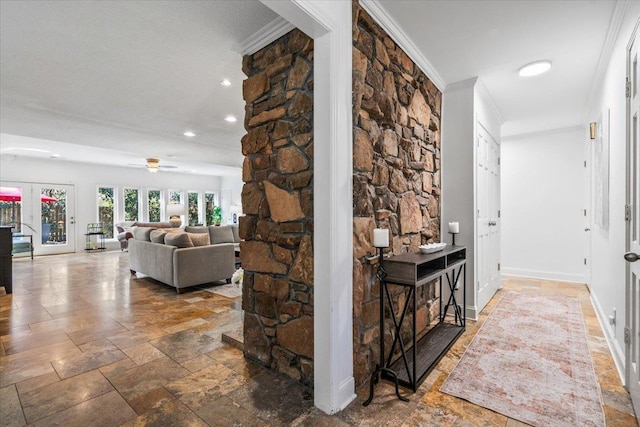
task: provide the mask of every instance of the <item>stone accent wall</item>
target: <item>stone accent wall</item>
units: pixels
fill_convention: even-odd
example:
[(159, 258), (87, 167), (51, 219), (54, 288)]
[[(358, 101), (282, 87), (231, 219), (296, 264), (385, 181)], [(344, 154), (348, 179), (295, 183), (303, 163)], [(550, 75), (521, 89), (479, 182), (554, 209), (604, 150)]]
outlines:
[[(405, 252), (418, 252), (421, 244), (440, 242), (440, 143), (441, 93), (429, 79), (355, 1), (353, 19), (353, 168), (354, 260), (353, 281), (354, 303), (354, 377), (358, 385), (366, 381), (379, 359), (379, 284), (375, 276), (377, 266), (368, 263), (365, 256), (376, 253), (372, 243), (372, 230), (377, 227), (389, 229), (391, 246), (387, 251), (395, 255)], [(439, 295), (435, 286), (431, 284), (420, 288), (416, 318), (418, 330), (423, 332), (437, 315)], [(394, 292), (395, 303), (403, 303), (407, 296), (399, 286)], [(392, 340), (390, 317), (385, 336), (388, 350)], [(406, 319), (406, 326), (411, 325), (411, 319)]]
[(242, 203), (245, 216), (240, 217), (241, 259), (244, 270), (243, 294), (244, 324), (244, 352), (246, 357), (285, 374), (307, 385), (313, 385), (313, 113), (313, 40), (298, 30), (294, 30), (252, 55), (243, 57), (243, 72), (248, 76), (243, 85), (243, 94), (246, 105), (245, 127), (247, 133), (242, 140), (242, 150), (244, 155)]

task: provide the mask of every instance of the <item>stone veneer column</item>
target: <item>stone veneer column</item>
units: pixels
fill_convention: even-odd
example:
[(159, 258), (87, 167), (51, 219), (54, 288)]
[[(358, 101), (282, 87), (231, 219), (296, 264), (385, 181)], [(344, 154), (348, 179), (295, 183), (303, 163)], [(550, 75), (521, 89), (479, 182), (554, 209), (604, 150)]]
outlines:
[[(354, 373), (356, 384), (361, 384), (368, 379), (378, 360), (379, 312), (379, 284), (375, 278), (375, 267), (365, 261), (365, 255), (376, 253), (372, 243), (372, 230), (377, 227), (389, 229), (391, 247), (388, 251), (395, 255), (405, 252), (418, 252), (421, 244), (440, 241), (440, 143), (441, 93), (427, 77), (355, 1), (353, 12), (353, 157), (354, 268), (353, 272), (354, 310)], [(439, 297), (435, 285), (420, 287), (416, 319), (418, 331), (424, 331), (437, 315)], [(406, 297), (404, 292), (400, 289), (395, 292), (396, 301), (402, 303)], [(391, 324), (388, 318), (385, 339), (391, 344)], [(406, 318), (407, 326), (411, 324), (411, 318)]]
[(242, 138), (242, 150), (244, 155), (242, 203), (245, 216), (240, 217), (241, 259), (244, 270), (243, 294), (244, 324), (244, 353), (246, 357), (285, 374), (305, 384), (313, 385), (313, 40), (296, 29), (257, 52), (243, 57), (243, 71), (248, 76), (243, 85), (243, 94), (246, 105), (245, 127), (248, 133)]

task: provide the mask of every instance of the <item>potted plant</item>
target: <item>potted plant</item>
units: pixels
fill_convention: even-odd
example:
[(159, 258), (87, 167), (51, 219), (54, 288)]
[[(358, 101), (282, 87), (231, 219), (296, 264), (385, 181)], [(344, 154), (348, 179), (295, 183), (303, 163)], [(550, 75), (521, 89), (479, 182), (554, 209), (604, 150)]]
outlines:
[(222, 217), (222, 211), (221, 206), (215, 206), (213, 209), (213, 221), (216, 226), (217, 226), (221, 225)]

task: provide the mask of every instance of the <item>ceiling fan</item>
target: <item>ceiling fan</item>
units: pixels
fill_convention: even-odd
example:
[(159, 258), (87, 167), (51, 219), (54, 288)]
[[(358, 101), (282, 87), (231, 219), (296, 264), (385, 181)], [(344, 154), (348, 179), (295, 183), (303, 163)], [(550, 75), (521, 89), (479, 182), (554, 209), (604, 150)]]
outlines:
[(169, 165), (160, 165), (160, 160), (156, 158), (147, 158), (146, 161), (146, 165), (132, 164), (128, 164), (131, 166), (142, 167), (146, 167), (148, 171), (152, 173), (156, 173), (160, 168), (165, 169), (170, 169), (177, 168), (177, 166)]

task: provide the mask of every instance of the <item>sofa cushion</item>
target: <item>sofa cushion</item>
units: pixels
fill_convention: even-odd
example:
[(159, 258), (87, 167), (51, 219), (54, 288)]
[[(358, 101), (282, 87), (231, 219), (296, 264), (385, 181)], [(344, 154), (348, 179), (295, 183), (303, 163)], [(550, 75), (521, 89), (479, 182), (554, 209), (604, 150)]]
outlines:
[(165, 244), (175, 246), (179, 248), (184, 248), (195, 247), (191, 240), (188, 233), (183, 232), (181, 233), (166, 233), (164, 240)]
[(152, 229), (150, 233), (150, 241), (154, 243), (160, 243), (164, 244), (165, 242), (165, 235), (169, 232), (165, 229)]
[(210, 240), (211, 244), (230, 243), (234, 243), (233, 233), (230, 226), (209, 226)]
[(234, 243), (238, 243), (241, 241), (239, 235), (239, 229), (238, 225), (232, 225), (231, 227), (233, 234), (234, 239)]
[(142, 227), (161, 228), (172, 228), (172, 225), (168, 222), (136, 222), (135, 225), (138, 226)]
[(208, 227), (204, 226), (185, 226), (184, 230), (189, 233), (209, 233), (209, 231)]
[(137, 226), (132, 228), (133, 235), (136, 240), (148, 241), (152, 241), (150, 239), (150, 234), (153, 229), (154, 228), (148, 227), (139, 227)]
[(191, 241), (195, 247), (202, 246), (208, 246), (210, 243), (210, 238), (209, 233), (185, 233), (188, 234)]

